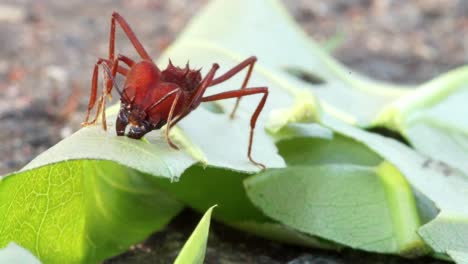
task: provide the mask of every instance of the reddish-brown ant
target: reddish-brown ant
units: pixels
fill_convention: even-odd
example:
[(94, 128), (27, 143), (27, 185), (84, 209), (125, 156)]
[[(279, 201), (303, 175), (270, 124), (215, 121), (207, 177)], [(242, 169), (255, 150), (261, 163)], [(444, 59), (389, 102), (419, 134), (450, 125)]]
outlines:
[[(113, 87), (115, 87), (120, 96), (121, 105), (116, 122), (116, 133), (120, 136), (124, 136), (128, 125), (127, 137), (139, 139), (152, 130), (160, 129), (163, 125), (167, 125), (165, 136), (168, 143), (172, 148), (178, 149), (176, 145), (172, 143), (169, 137), (169, 131), (177, 123), (200, 105), (200, 103), (232, 98), (238, 98), (230, 117), (233, 118), (241, 97), (256, 94), (263, 94), (262, 98), (251, 117), (249, 141), (247, 155), (250, 161), (256, 165), (265, 168), (263, 164), (254, 161), (251, 155), (254, 128), (259, 115), (263, 108), (268, 96), (268, 87), (262, 87), (246, 88), (257, 58), (253, 57), (248, 58), (219, 77), (214, 76), (220, 65), (214, 63), (206, 76), (202, 78), (200, 70), (191, 70), (187, 64), (185, 68), (174, 67), (170, 61), (166, 69), (162, 71), (154, 63), (124, 18), (114, 11), (111, 20), (109, 55), (108, 59), (99, 58), (94, 67), (90, 97), (85, 121), (82, 125), (90, 125), (95, 124), (98, 117), (102, 115), (102, 126), (106, 131), (105, 100), (110, 94)], [(142, 59), (143, 60), (136, 62), (126, 56), (119, 54), (115, 59), (115, 32), (116, 22), (119, 24)], [(247, 73), (240, 89), (207, 96), (203, 96), (207, 88), (226, 81), (244, 69), (248, 68)], [(98, 107), (94, 120), (89, 121), (90, 112), (94, 107), (97, 98), (98, 72), (99, 64), (106, 70), (106, 80), (104, 89), (98, 103)], [(119, 89), (114, 80), (117, 73), (123, 74), (126, 78), (123, 90)], [(120, 61), (129, 67), (129, 69), (119, 65)]]

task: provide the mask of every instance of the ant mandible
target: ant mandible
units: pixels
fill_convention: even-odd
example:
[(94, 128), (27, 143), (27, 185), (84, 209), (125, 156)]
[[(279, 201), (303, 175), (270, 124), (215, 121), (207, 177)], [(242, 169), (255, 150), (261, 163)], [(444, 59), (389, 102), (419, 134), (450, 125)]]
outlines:
[[(166, 125), (165, 137), (169, 145), (175, 149), (179, 149), (171, 140), (169, 136), (170, 129), (202, 103), (232, 98), (237, 98), (235, 105), (230, 115), (233, 119), (241, 97), (256, 94), (264, 94), (251, 117), (249, 140), (247, 155), (252, 163), (264, 169), (264, 165), (252, 159), (251, 154), (254, 130), (258, 117), (264, 106), (268, 96), (268, 87), (262, 87), (246, 88), (257, 58), (253, 56), (248, 58), (219, 77), (214, 76), (220, 66), (215, 62), (203, 79), (199, 70), (191, 70), (188, 64), (183, 68), (174, 66), (170, 61), (166, 69), (161, 71), (154, 63), (125, 19), (118, 12), (113, 12), (111, 20), (109, 51), (109, 59), (99, 58), (94, 67), (92, 79), (91, 92), (85, 120), (83, 126), (94, 125), (101, 114), (103, 130), (107, 130), (105, 112), (105, 100), (107, 96), (111, 97), (111, 91), (114, 86), (120, 96), (121, 105), (116, 122), (116, 132), (118, 136), (124, 136), (128, 125), (130, 126), (126, 135), (131, 138), (139, 139), (149, 132), (158, 129)], [(118, 23), (142, 59), (138, 63), (128, 57), (120, 54), (115, 59), (115, 36), (116, 22)], [(228, 80), (247, 67), (247, 73), (240, 89), (220, 93), (208, 96), (204, 96), (206, 89)], [(98, 108), (93, 120), (89, 121), (90, 112), (94, 107), (97, 98), (98, 70), (99, 65), (105, 69), (105, 86), (101, 96), (98, 100)], [(117, 72), (126, 77), (123, 91), (118, 87), (115, 81)], [(119, 61), (130, 68), (119, 65)]]

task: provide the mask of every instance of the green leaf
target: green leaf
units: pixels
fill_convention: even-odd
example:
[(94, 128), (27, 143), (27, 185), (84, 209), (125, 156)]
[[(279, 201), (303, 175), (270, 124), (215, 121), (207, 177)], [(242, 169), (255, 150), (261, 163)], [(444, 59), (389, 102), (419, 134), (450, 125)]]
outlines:
[[(289, 140), (283, 140), (278, 143), (279, 152), (285, 159), (288, 166), (306, 165), (345, 164), (350, 164), (366, 166), (378, 166), (383, 160), (383, 159), (364, 145), (353, 140), (342, 136), (338, 134), (334, 134), (331, 138), (324, 138), (302, 137), (293, 138)], [(299, 149), (302, 151), (297, 151)]]
[(193, 166), (185, 172), (177, 183), (172, 183), (167, 180), (155, 178), (156, 183), (168, 193), (178, 200), (202, 213), (213, 204), (217, 204), (218, 206), (213, 215), (214, 218), (223, 222), (228, 225), (235, 227), (254, 234), (278, 241), (309, 246), (328, 248), (337, 248), (337, 246), (322, 239), (318, 239), (298, 232), (288, 227), (272, 221), (271, 219), (267, 217), (254, 206), (247, 196), (244, 187), (243, 182), (248, 176), (248, 174), (215, 168), (207, 168), (205, 169), (200, 166)]
[(176, 259), (174, 263), (177, 264), (193, 263), (194, 264), (203, 264), (205, 255), (207, 242), (208, 238), (211, 214), (214, 207), (217, 206), (211, 206), (204, 215), (195, 229), (187, 241)]
[(171, 194), (176, 199), (201, 212), (206, 211), (212, 204), (217, 204), (218, 206), (213, 215), (216, 219), (227, 222), (250, 221), (264, 222), (268, 220), (262, 213), (255, 208), (247, 197), (244, 189), (242, 183), (248, 174), (215, 168), (204, 168), (200, 166), (193, 166), (186, 171), (176, 183), (171, 183), (170, 181), (162, 179), (155, 179), (160, 188)]
[(468, 175), (468, 130), (468, 121), (467, 123), (468, 110), (466, 103), (468, 99), (468, 67), (463, 67), (445, 74), (424, 85), (412, 92), (408, 95), (386, 107), (374, 123), (375, 125), (384, 126), (399, 132), (408, 140), (415, 149), (435, 160), (444, 162), (449, 167), (461, 170)]
[(14, 243), (10, 243), (4, 248), (0, 249), (0, 263), (11, 263), (32, 264), (40, 264), (41, 262), (27, 250), (21, 247)]
[(448, 253), (450, 256), (456, 263), (461, 264), (468, 264), (468, 252), (450, 251)]
[[(155, 133), (147, 137), (148, 141), (138, 140), (134, 140), (127, 137), (116, 137), (114, 129), (104, 132), (100, 126), (95, 126), (91, 127), (85, 127), (63, 140), (40, 155), (24, 167), (21, 171), (25, 171), (51, 164), (74, 160), (108, 160), (150, 174), (173, 179), (177, 178), (184, 170), (196, 162), (190, 155), (185, 152), (172, 150), (163, 140), (157, 140)], [(108, 119), (112, 121), (112, 114)], [(108, 127), (113, 128), (110, 123)]]
[(247, 179), (245, 183), (248, 195), (257, 206), (267, 215), (281, 222), (298, 230), (312, 235), (316, 235), (355, 248), (377, 252), (416, 255), (424, 253), (424, 245), (415, 232), (419, 226), (419, 220), (412, 195), (406, 181), (386, 163), (377, 168), (373, 168), (353, 165), (338, 165), (294, 166), (283, 169), (270, 170)]
[(417, 194), (423, 195), (422, 200), (429, 199), (433, 205), (426, 203), (425, 205), (429, 211), (434, 211), (439, 210), (437, 217), (421, 227), (419, 233), (426, 243), (438, 253), (447, 253), (451, 251), (466, 252), (468, 219), (468, 208), (466, 205), (468, 202), (468, 176), (456, 170), (451, 171), (447, 174), (445, 168), (432, 163), (428, 159), (400, 142), (361, 130), (338, 121), (330, 119), (323, 119), (323, 123), (328, 127), (338, 133), (344, 135), (364, 144), (377, 153), (397, 168), (403, 174)]
[[(247, 192), (254, 202), (258, 206), (269, 216), (283, 223), (291, 226), (291, 222), (285, 222), (284, 215), (278, 215), (279, 210), (276, 206), (280, 200), (280, 205), (284, 205), (286, 200), (300, 209), (305, 198), (300, 196), (303, 192), (285, 187), (289, 185), (289, 181), (298, 188), (306, 188), (304, 182), (310, 181), (310, 192), (314, 192), (312, 186), (318, 187), (322, 184), (330, 188), (324, 190), (324, 200), (328, 200), (332, 204), (343, 195), (350, 186), (362, 184), (354, 190), (380, 190), (380, 196), (374, 197), (368, 197), (367, 201), (379, 201), (387, 206), (379, 209), (385, 210), (392, 216), (391, 225), (381, 213), (374, 214), (368, 210), (361, 210), (362, 214), (376, 220), (373, 224), (381, 231), (392, 229), (391, 236), (387, 237), (389, 241), (399, 241), (381, 245), (369, 245), (358, 238), (346, 239), (344, 229), (349, 233), (355, 232), (353, 224), (339, 228), (332, 226), (330, 233), (324, 233), (326, 229), (321, 226), (314, 226), (309, 223), (307, 216), (313, 215), (320, 222), (330, 223), (329, 219), (323, 220), (320, 208), (310, 214), (310, 210), (305, 210), (303, 218), (297, 217), (297, 212), (284, 213), (290, 209), (283, 209), (283, 213), (299, 223), (293, 223), (292, 227), (334, 241), (368, 250), (414, 255), (424, 254), (427, 250), (415, 232), (421, 226), (417, 210), (425, 210), (423, 215), (425, 220), (434, 218), (433, 205), (429, 203), (425, 204), (424, 197), (418, 195), (418, 209), (416, 207), (412, 192), (398, 169), (384, 161), (387, 157), (368, 145), (363, 143), (361, 137), (357, 137), (353, 133), (371, 134), (329, 118), (323, 118), (323, 122), (334, 134), (317, 138), (309, 138), (309, 134), (316, 134), (317, 125), (302, 124), (301, 129), (291, 129), (291, 123), (279, 129), (279, 134), (284, 134), (283, 130), (287, 130), (288, 137), (279, 141), (278, 145), (280, 153), (285, 159), (289, 167), (278, 171), (277, 175), (283, 175), (284, 181), (279, 184), (291, 192), (282, 198), (271, 195), (269, 200), (260, 203), (255, 199), (251, 190)], [(336, 169), (348, 167), (355, 168), (362, 168), (372, 171), (372, 179), (378, 179), (379, 187), (366, 186), (367, 182), (354, 180), (352, 184), (339, 177), (348, 174), (356, 174), (363, 178), (365, 173), (351, 170), (345, 173)], [(297, 167), (320, 171), (306, 174), (304, 171), (296, 173), (307, 179), (292, 179), (290, 170)], [(329, 168), (335, 169), (336, 184), (342, 187), (333, 189), (327, 185), (333, 178), (326, 173)], [(335, 216), (344, 217), (348, 215), (353, 218), (356, 214), (337, 209)], [(246, 181), (253, 181), (260, 176), (255, 176)], [(348, 207), (353, 208), (360, 203), (356, 202)], [(354, 202), (352, 198), (348, 197), (343, 200)], [(272, 184), (271, 179), (267, 179), (265, 183)], [(360, 197), (362, 191), (353, 194)], [(269, 205), (270, 213), (264, 210)], [(339, 235), (333, 232), (340, 229)], [(311, 180), (311, 173), (316, 177)], [(278, 187), (275, 192), (281, 192)], [(410, 163), (411, 159), (405, 161)]]
[(0, 247), (14, 241), (28, 249), (42, 261), (46, 263), (94, 263), (121, 252), (133, 244), (145, 239), (150, 233), (163, 228), (182, 208), (181, 204), (168, 197), (155, 186), (147, 176), (112, 162), (91, 160), (62, 162), (32, 170), (22, 172), (5, 177), (0, 183)]

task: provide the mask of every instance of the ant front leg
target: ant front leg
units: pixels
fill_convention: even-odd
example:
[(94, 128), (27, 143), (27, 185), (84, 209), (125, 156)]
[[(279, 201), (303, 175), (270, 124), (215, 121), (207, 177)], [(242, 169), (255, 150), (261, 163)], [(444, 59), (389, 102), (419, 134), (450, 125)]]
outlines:
[[(209, 86), (213, 86), (229, 79), (241, 71), (248, 66), (248, 70), (243, 82), (240, 90), (244, 90), (247, 86), (249, 81), (255, 64), (257, 60), (256, 56), (252, 56), (240, 63), (236, 66), (222, 75), (213, 80), (209, 85)], [(230, 115), (230, 119), (234, 118), (235, 114), (236, 111), (240, 102), (241, 97), (238, 97), (236, 101), (235, 105)]]
[[(82, 126), (92, 125), (96, 122), (97, 116), (95, 117), (93, 121), (89, 122), (90, 113), (91, 111), (94, 107), (96, 101), (97, 95), (97, 89), (98, 77), (99, 71), (98, 73), (98, 68), (101, 63), (110, 63), (109, 61), (105, 59), (99, 58), (95, 65), (94, 66), (92, 78), (91, 92), (87, 109), (85, 120), (82, 124)], [(99, 99), (99, 106), (101, 103), (101, 99)], [(99, 107), (97, 111), (100, 111)]]
[(247, 156), (252, 163), (264, 169), (266, 168), (265, 165), (255, 161), (252, 157), (251, 154), (253, 139), (254, 130), (256, 125), (257, 120), (266, 102), (268, 95), (268, 87), (257, 87), (255, 88), (247, 88), (239, 90), (229, 91), (209, 96), (201, 98), (201, 101), (204, 102), (214, 101), (233, 98), (239, 98), (250, 95), (258, 94), (262, 93), (263, 96), (257, 107), (252, 115), (250, 122), (250, 129), (248, 151)]
[(139, 55), (146, 60), (152, 61), (146, 50), (144, 48), (129, 25), (123, 17), (117, 12), (113, 12), (111, 20), (110, 38), (109, 47), (109, 60), (113, 61), (115, 52), (115, 35), (116, 21), (121, 27)]
[(176, 96), (171, 106), (171, 108), (169, 112), (168, 119), (166, 127), (166, 132), (165, 134), (166, 140), (170, 146), (176, 150), (180, 149), (170, 140), (169, 134), (170, 130), (173, 125), (172, 122), (173, 122), (172, 117), (173, 119), (173, 114), (175, 110), (175, 108), (179, 100), (181, 93), (182, 93), (181, 90), (178, 90), (176, 94)]
[[(113, 79), (108, 79), (106, 83), (107, 92), (111, 97), (112, 84), (118, 72), (125, 76), (127, 75), (128, 71), (120, 66), (119, 65), (119, 61), (121, 61), (127, 65), (130, 69), (133, 65), (134, 63), (135, 62), (126, 56), (121, 54), (118, 54), (117, 58), (113, 63), (112, 69), (111, 71), (111, 75)], [(124, 69), (126, 73), (122, 73), (122, 69)], [(122, 93), (120, 90), (119, 93), (122, 97)]]
[(180, 149), (170, 140), (169, 133), (169, 132), (172, 127), (179, 120), (177, 119), (174, 123), (173, 117), (175, 109), (176, 106), (183, 91), (179, 88), (171, 91), (164, 96), (156, 102), (144, 110), (146, 111), (144, 112), (148, 111), (164, 102), (165, 101), (170, 97), (175, 94), (175, 97), (172, 103), (169, 113), (166, 125), (166, 132), (165, 134), (166, 140), (171, 147), (177, 150)]
[[(98, 117), (102, 110), (103, 106), (103, 101), (108, 91), (112, 90), (112, 82), (114, 79), (116, 77), (108, 73), (107, 77), (110, 78), (111, 82), (107, 82), (105, 90), (104, 89), (103, 94), (99, 99), (98, 108), (95, 116), (93, 120), (89, 121), (90, 112), (94, 107), (97, 97), (97, 91), (99, 74), (98, 69), (101, 64), (103, 64), (108, 67), (112, 66), (114, 68), (115, 74), (118, 72), (123, 75), (127, 74), (128, 70), (124, 68), (117, 65), (113, 65), (113, 63), (105, 59), (99, 58), (94, 67), (92, 79), (91, 93), (87, 109), (87, 112), (85, 120), (82, 124), (84, 126), (91, 125), (95, 124)], [(103, 128), (106, 129), (105, 124), (103, 124)], [(109, 87), (110, 84), (110, 89)]]

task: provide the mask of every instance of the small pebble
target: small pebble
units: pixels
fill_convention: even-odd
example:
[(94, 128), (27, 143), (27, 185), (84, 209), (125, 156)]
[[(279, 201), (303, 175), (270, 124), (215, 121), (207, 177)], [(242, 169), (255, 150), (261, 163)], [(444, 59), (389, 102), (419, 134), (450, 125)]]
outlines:
[(49, 65), (45, 70), (47, 77), (49, 77), (51, 79), (60, 83), (64, 83), (69, 80), (69, 75), (68, 71), (63, 68), (63, 67), (55, 65)]
[(0, 22), (18, 23), (19, 22), (24, 20), (26, 16), (26, 12), (23, 8), (16, 6), (10, 5), (0, 4)]
[(62, 139), (67, 137), (71, 135), (73, 132), (73, 131), (70, 126), (67, 126), (63, 127), (60, 131), (60, 135)]

